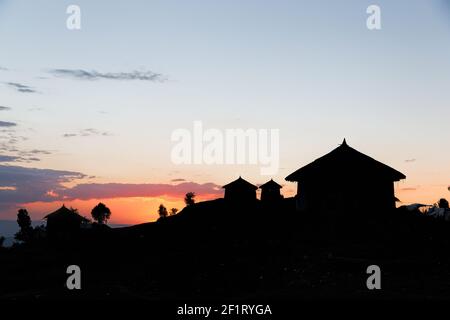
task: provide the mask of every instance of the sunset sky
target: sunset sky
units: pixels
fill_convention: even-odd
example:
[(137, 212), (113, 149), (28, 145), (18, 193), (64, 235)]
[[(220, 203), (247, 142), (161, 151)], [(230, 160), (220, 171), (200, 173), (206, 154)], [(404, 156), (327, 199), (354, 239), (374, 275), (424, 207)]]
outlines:
[[(200, 200), (222, 197), (222, 185), (240, 176), (255, 184), (261, 184), (272, 178), (282, 184), (284, 196), (294, 196), (296, 185), (283, 180), (288, 174), (337, 147), (345, 137), (350, 146), (404, 173), (408, 179), (396, 184), (396, 195), (404, 203), (420, 202), (430, 204), (442, 197), (450, 198), (450, 25), (450, 5), (444, 0), (348, 1), (101, 1), (0, 0), (0, 220), (15, 219), (18, 207), (26, 207), (34, 220), (38, 220), (64, 203), (77, 208), (87, 217), (94, 205), (101, 201), (111, 207), (113, 223), (136, 223), (155, 220), (159, 203), (182, 209), (184, 193), (194, 190)], [(204, 127), (224, 130), (232, 128), (280, 129), (280, 169), (274, 176), (262, 176), (258, 165), (176, 165), (171, 160), (171, 133), (178, 128), (192, 129), (194, 121), (202, 121)], [(366, 26), (366, 8), (372, 4), (380, 5), (382, 30), (369, 31)], [(81, 7), (81, 30), (68, 30), (66, 7), (72, 3)], [(361, 179), (361, 188), (371, 182)]]

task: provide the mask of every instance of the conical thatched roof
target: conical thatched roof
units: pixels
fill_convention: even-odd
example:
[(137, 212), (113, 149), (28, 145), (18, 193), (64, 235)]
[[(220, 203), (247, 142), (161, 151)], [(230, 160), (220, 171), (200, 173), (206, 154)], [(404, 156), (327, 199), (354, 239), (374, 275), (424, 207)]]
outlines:
[(259, 188), (240, 177), (239, 178), (223, 186), (222, 188), (226, 189), (231, 187), (238, 188), (250, 188), (255, 190)]
[(391, 181), (398, 181), (407, 177), (404, 174), (348, 146), (345, 139), (343, 143), (338, 147), (327, 154), (319, 158), (307, 165), (299, 169), (286, 177), (286, 181), (297, 181), (314, 179), (340, 178), (366, 178), (383, 179)]
[(264, 188), (273, 189), (280, 189), (283, 187), (277, 183), (272, 179), (271, 180), (265, 183), (258, 187), (261, 189), (266, 189)]
[(69, 209), (63, 205), (59, 209), (45, 216), (44, 219), (55, 218), (63, 218), (67, 217), (79, 219), (81, 221), (87, 221), (89, 220), (75, 212), (74, 210)]

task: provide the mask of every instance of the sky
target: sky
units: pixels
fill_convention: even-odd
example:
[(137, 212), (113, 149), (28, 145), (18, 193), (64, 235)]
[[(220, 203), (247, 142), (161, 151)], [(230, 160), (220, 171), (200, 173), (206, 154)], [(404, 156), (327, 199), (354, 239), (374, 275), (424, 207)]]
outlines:
[[(196, 191), (199, 201), (223, 196), (221, 186), (240, 176), (255, 184), (261, 184), (272, 178), (283, 185), (283, 195), (295, 195), (296, 184), (284, 181), (287, 175), (338, 146), (345, 137), (350, 146), (404, 173), (408, 178), (396, 184), (396, 196), (404, 203), (420, 202), (430, 204), (442, 197), (449, 197), (450, 173), (450, 120), (450, 5), (444, 0), (377, 1), (373, 0), (309, 1), (103, 1), (0, 0), (0, 220), (14, 219), (18, 208), (26, 207), (35, 221), (64, 204), (78, 208), (87, 217), (95, 203), (105, 202), (112, 211), (111, 223), (137, 223), (156, 220), (159, 203), (182, 209), (185, 192)], [(171, 158), (172, 133), (179, 128), (192, 130), (194, 121), (201, 121), (205, 128), (224, 130), (235, 128), (279, 129), (279, 171), (270, 176), (261, 175), (258, 165), (174, 164)], [(66, 7), (74, 4), (81, 8), (81, 30), (68, 30)], [(368, 30), (366, 7), (374, 4), (381, 8), (381, 30)]]

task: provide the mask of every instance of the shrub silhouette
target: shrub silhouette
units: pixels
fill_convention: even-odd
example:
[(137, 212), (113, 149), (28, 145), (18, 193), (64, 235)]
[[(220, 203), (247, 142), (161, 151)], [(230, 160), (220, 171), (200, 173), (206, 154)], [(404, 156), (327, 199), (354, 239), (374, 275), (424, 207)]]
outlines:
[(195, 203), (195, 199), (196, 195), (194, 192), (190, 192), (186, 193), (184, 200), (186, 205), (186, 206), (190, 206), (194, 204)]
[(449, 207), (449, 203), (445, 198), (441, 198), (438, 202), (438, 206), (439, 208), (443, 208), (448, 209)]
[(100, 202), (99, 204), (92, 209), (91, 214), (94, 220), (100, 224), (106, 224), (111, 215), (111, 212), (109, 208), (104, 204)]
[(26, 242), (30, 241), (32, 237), (33, 233), (33, 229), (31, 225), (31, 219), (26, 209), (19, 209), (18, 211), (17, 218), (17, 222), (20, 228), (19, 233), (18, 231), (15, 235), (15, 239)]
[(162, 204), (161, 203), (158, 209), (158, 213), (161, 219), (162, 218), (166, 218), (168, 216), (168, 212), (166, 207)]
[(170, 211), (170, 215), (172, 216), (177, 214), (178, 210), (177, 208), (171, 208)]

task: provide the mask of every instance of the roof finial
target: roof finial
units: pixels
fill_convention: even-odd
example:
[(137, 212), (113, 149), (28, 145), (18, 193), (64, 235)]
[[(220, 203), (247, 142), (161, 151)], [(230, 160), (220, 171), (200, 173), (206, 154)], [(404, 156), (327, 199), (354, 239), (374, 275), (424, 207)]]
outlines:
[(346, 146), (347, 146), (346, 140), (345, 137), (341, 145)]

